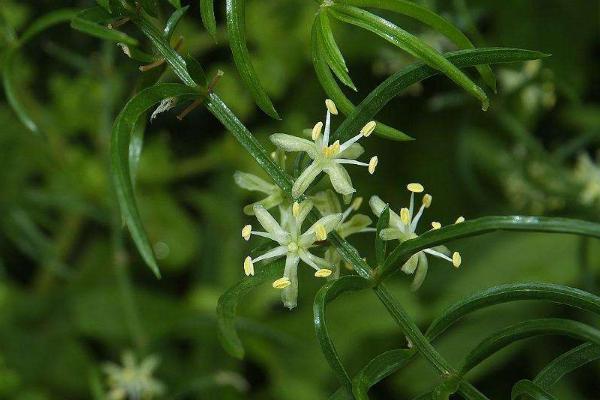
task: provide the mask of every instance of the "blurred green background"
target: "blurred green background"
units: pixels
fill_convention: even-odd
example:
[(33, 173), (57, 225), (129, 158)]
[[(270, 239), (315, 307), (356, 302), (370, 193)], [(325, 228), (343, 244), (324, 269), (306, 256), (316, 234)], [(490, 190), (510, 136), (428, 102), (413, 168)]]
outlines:
[[(312, 300), (321, 282), (301, 266), (299, 306), (291, 312), (280, 306), (279, 293), (266, 285), (252, 292), (240, 307), (239, 330), (248, 352), (244, 361), (234, 360), (219, 346), (214, 309), (220, 295), (243, 276), (242, 261), (250, 249), (238, 232), (249, 221), (240, 208), (256, 198), (236, 187), (231, 176), (236, 169), (264, 176), (254, 162), (212, 116), (200, 109), (178, 122), (174, 112), (164, 113), (147, 126), (136, 189), (143, 219), (158, 256), (164, 278), (157, 281), (143, 263), (119, 219), (109, 176), (109, 141), (112, 122), (133, 91), (140, 72), (116, 45), (86, 36), (63, 24), (44, 33), (21, 52), (16, 73), (29, 111), (36, 117), (48, 139), (33, 136), (18, 120), (3, 98), (0, 102), (0, 399), (90, 399), (108, 386), (104, 366), (129, 351), (141, 360), (154, 355), (159, 362), (152, 376), (162, 383), (162, 399), (324, 399), (339, 387), (319, 350), (312, 322)], [(495, 66), (500, 87), (489, 111), (481, 113), (479, 105), (443, 77), (413, 87), (383, 110), (379, 119), (417, 138), (403, 143), (374, 138), (368, 142), (368, 152), (379, 156), (380, 164), (374, 177), (357, 168), (352, 177), (362, 196), (377, 194), (398, 208), (407, 202), (406, 182), (420, 181), (435, 198), (424, 219), (452, 223), (460, 214), (468, 218), (516, 213), (557, 215), (600, 221), (600, 168), (595, 160), (600, 136), (600, 2), (586, 0), (420, 1), (454, 22), (480, 46), (521, 47), (553, 54), (542, 62)], [(268, 147), (267, 135), (276, 132), (298, 134), (322, 118), (324, 96), (310, 62), (310, 26), (318, 4), (309, 1), (249, 0), (246, 27), (255, 66), (283, 121), (272, 121), (258, 110), (233, 68), (222, 23), (216, 45), (202, 28), (197, 1), (183, 2), (192, 6), (175, 34), (184, 36), (184, 50), (197, 58), (212, 77), (218, 68), (226, 72), (215, 90)], [(476, 290), (503, 283), (537, 281), (565, 284), (597, 292), (600, 243), (562, 235), (497, 233), (448, 244), (462, 253), (463, 265), (457, 271), (440, 261), (431, 261), (429, 276), (418, 293), (409, 291), (410, 278), (398, 273), (389, 285), (421, 327), (449, 304)], [(331, 306), (329, 326), (344, 363), (352, 373), (381, 351), (406, 346), (406, 341), (372, 292), (346, 295)], [(472, 371), (470, 381), (491, 398), (506, 398), (514, 381), (534, 376), (545, 363), (575, 344), (571, 340), (548, 337), (510, 347)], [(359, 92), (348, 94), (356, 103), (388, 75), (413, 61), (409, 57), (363, 31), (336, 23), (333, 27)], [(502, 326), (533, 317), (574, 315), (574, 311), (530, 302), (498, 307), (461, 322), (435, 344), (453, 364), (488, 333)], [(1, 0), (0, 58), (5, 54), (13, 31), (20, 32), (38, 17), (56, 8), (91, 6), (93, 1), (38, 0), (32, 1)], [(417, 360), (371, 389), (372, 399), (409, 398), (431, 388), (439, 378), (423, 360)], [(563, 381), (556, 392), (570, 399), (598, 398), (597, 365)], [(445, 52), (453, 49), (445, 39), (408, 19), (381, 13)], [(350, 240), (368, 257), (372, 257), (372, 237), (358, 235)], [(223, 4), (217, 1), (217, 19), (222, 22)]]

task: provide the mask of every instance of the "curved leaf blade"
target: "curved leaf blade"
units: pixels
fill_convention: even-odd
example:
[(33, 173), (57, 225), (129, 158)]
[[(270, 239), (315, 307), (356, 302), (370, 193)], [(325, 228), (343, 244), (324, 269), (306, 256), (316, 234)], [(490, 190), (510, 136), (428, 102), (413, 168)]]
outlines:
[(175, 30), (181, 19), (185, 14), (189, 8), (189, 5), (184, 7), (176, 9), (171, 15), (167, 21), (163, 30), (163, 35), (167, 41), (170, 40)]
[(347, 392), (352, 393), (352, 382), (348, 373), (344, 367), (335, 348), (334, 344), (329, 334), (325, 318), (326, 307), (328, 303), (332, 301), (344, 292), (361, 290), (371, 287), (371, 282), (357, 276), (345, 276), (339, 279), (329, 282), (320, 289), (315, 297), (313, 309), (316, 335), (326, 360), (337, 376), (340, 382), (345, 388)]
[(201, 19), (205, 28), (212, 37), (216, 42), (216, 38), (217, 30), (216, 21), (214, 9), (214, 0), (200, 0), (200, 7)]
[(496, 286), (474, 294), (452, 305), (433, 321), (425, 335), (432, 340), (436, 338), (452, 325), (466, 315), (484, 308), (515, 301), (534, 300), (541, 300), (569, 306), (594, 313), (600, 315), (600, 297), (578, 289), (560, 285), (540, 283), (522, 283)]
[[(317, 16), (313, 24), (311, 36), (311, 41), (312, 59), (315, 72), (320, 83), (329, 98), (334, 101), (341, 112), (348, 115), (354, 112), (355, 107), (349, 99), (345, 95), (335, 80), (325, 60), (324, 50), (322, 48), (322, 42), (318, 39), (319, 31)], [(375, 132), (380, 136), (393, 140), (402, 141), (412, 140), (414, 139), (404, 133), (377, 121)], [(358, 132), (364, 124), (357, 129), (354, 133)]]
[[(464, 33), (445, 18), (424, 6), (414, 2), (406, 0), (340, 0), (341, 3), (358, 7), (368, 7), (391, 11), (405, 15), (419, 21), (424, 24), (429, 26), (445, 36), (452, 42), (461, 49), (471, 49), (476, 48)], [(496, 79), (494, 73), (489, 65), (480, 65), (476, 67), (486, 84), (496, 93)]]
[(78, 13), (71, 21), (71, 27), (76, 30), (98, 38), (128, 45), (134, 46), (138, 44), (138, 41), (130, 36), (120, 31), (114, 29), (110, 29), (102, 24), (116, 18), (99, 6), (86, 9)]
[(168, 97), (189, 96), (199, 95), (194, 89), (180, 84), (157, 84), (141, 91), (131, 99), (127, 103), (117, 117), (113, 126), (111, 138), (111, 172), (114, 185), (123, 218), (142, 257), (157, 277), (160, 277), (159, 269), (149, 240), (142, 224), (135, 198), (130, 169), (130, 146), (133, 133), (140, 116), (153, 106)]
[[(349, 113), (347, 113), (347, 117), (336, 130), (332, 137), (343, 141), (353, 136), (364, 124), (373, 119), (380, 110), (409, 86), (440, 73), (440, 72), (422, 63), (416, 63), (406, 67), (389, 77), (366, 96), (364, 100)], [(514, 62), (532, 60), (547, 57), (542, 53), (528, 50), (505, 48), (482, 48), (484, 49), (464, 50), (444, 54), (444, 56), (457, 67), (461, 68), (485, 64), (509, 63)]]
[(449, 241), (466, 237), (479, 235), (499, 230), (554, 233), (567, 233), (600, 238), (600, 224), (586, 221), (565, 218), (522, 216), (491, 216), (476, 219), (457, 224), (446, 226), (438, 230), (429, 231), (414, 239), (408, 240), (399, 245), (391, 252), (383, 266), (378, 272), (378, 279), (382, 279), (396, 271), (396, 265), (401, 265), (409, 259), (412, 255), (421, 250), (443, 244)]
[(416, 352), (414, 350), (402, 349), (398, 349), (385, 352), (375, 357), (364, 367), (356, 375), (352, 381), (352, 391), (357, 400), (368, 400), (369, 398), (367, 393), (370, 388), (394, 372), (405, 366)]
[(349, 75), (347, 66), (333, 35), (326, 9), (321, 9), (315, 21), (318, 25), (318, 36), (324, 50), (327, 62), (331, 69), (341, 82), (355, 91), (357, 90)]
[(275, 119), (280, 119), (268, 95), (262, 86), (255, 70), (252, 64), (246, 42), (245, 23), (245, 0), (226, 0), (226, 15), (227, 29), (229, 36), (229, 44), (237, 70), (238, 70), (243, 82), (254, 98), (257, 105), (268, 115)]
[(244, 357), (245, 350), (237, 332), (235, 325), (235, 319), (237, 315), (237, 307), (243, 297), (253, 289), (268, 281), (272, 281), (281, 276), (284, 266), (284, 260), (278, 260), (257, 268), (254, 276), (247, 276), (223, 293), (219, 299), (217, 307), (217, 316), (218, 336), (219, 340), (226, 351), (234, 357), (241, 359)]
[(540, 319), (525, 321), (512, 325), (500, 330), (489, 336), (479, 343), (465, 358), (460, 374), (462, 376), (493, 354), (505, 347), (519, 340), (547, 335), (562, 335), (581, 340), (591, 342), (596, 344), (600, 344), (600, 331), (580, 322), (566, 319), (552, 318), (547, 319)]
[(30, 114), (27, 106), (18, 94), (19, 90), (16, 80), (14, 72), (16, 57), (20, 48), (40, 33), (58, 24), (69, 22), (75, 16), (77, 11), (73, 9), (59, 9), (43, 16), (34, 21), (23, 33), (13, 48), (7, 51), (4, 59), (2, 71), (2, 80), (7, 101), (16, 114), (19, 120), (32, 132), (41, 136), (42, 134), (38, 125)]
[(535, 383), (529, 380), (524, 379), (517, 382), (513, 387), (511, 393), (511, 400), (516, 400), (524, 398), (530, 398), (536, 400), (556, 400), (556, 398), (547, 392), (542, 388)]
[(600, 346), (592, 343), (585, 343), (559, 356), (547, 365), (543, 370), (539, 372), (534, 381), (539, 386), (547, 390), (551, 388), (555, 384), (564, 376), (569, 373), (589, 363), (600, 359)]
[(329, 8), (333, 16), (340, 20), (370, 31), (386, 40), (415, 57), (423, 61), (430, 66), (438, 70), (456, 83), (481, 102), (484, 112), (489, 106), (489, 100), (485, 92), (458, 68), (446, 59), (436, 50), (415, 36), (390, 22), (376, 15), (352, 6), (334, 5)]

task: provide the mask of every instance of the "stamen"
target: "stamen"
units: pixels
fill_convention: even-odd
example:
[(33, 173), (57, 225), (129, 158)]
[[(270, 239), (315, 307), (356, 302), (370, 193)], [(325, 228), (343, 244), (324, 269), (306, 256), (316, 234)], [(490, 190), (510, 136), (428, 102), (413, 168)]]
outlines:
[(424, 208), (428, 208), (431, 206), (432, 200), (432, 196), (429, 194), (425, 194), (422, 200), (422, 204), (426, 207)]
[(431, 223), (433, 230), (435, 230), (440, 229), (442, 225), (441, 224), (440, 222), (435, 221)]
[(250, 225), (245, 225), (242, 230), (241, 233), (244, 240), (248, 241), (250, 238), (252, 231), (252, 226)]
[(311, 136), (313, 141), (315, 141), (321, 136), (321, 132), (323, 127), (323, 123), (320, 121), (316, 123), (312, 129)]
[(330, 276), (332, 273), (333, 272), (329, 269), (319, 269), (319, 270), (315, 272), (314, 276), (320, 278), (324, 278)]
[(327, 110), (333, 115), (338, 115), (338, 111), (336, 106), (334, 102), (330, 99), (326, 99), (325, 102)]
[(270, 154), (271, 158), (271, 159), (276, 160), (277, 156), (277, 155), (276, 151), (274, 151)]
[(400, 211), (400, 216), (401, 220), (404, 225), (408, 225), (410, 222), (410, 214), (408, 209), (406, 208), (402, 208)]
[(461, 264), (462, 260), (461, 256), (459, 252), (454, 252), (452, 256), (452, 263), (455, 268), (458, 268)]
[(363, 127), (360, 132), (364, 137), (367, 137), (371, 135), (371, 134), (374, 130), (376, 126), (376, 122), (374, 121), (370, 121), (364, 126)]
[(410, 192), (415, 193), (420, 193), (424, 191), (424, 186), (419, 183), (409, 183), (407, 186), (407, 188)]
[(245, 274), (247, 276), (254, 276), (254, 267), (252, 258), (249, 256), (247, 256), (245, 260), (243, 265)]
[(315, 236), (317, 240), (318, 241), (322, 241), (326, 240), (327, 236), (327, 232), (324, 226), (320, 224), (318, 224), (315, 228)]
[(283, 277), (279, 279), (278, 279), (272, 283), (273, 288), (279, 289), (283, 289), (291, 285), (291, 281), (287, 277)]
[(462, 216), (460, 216), (460, 218), (459, 216), (455, 222), (455, 224), (457, 224), (461, 223), (465, 221), (465, 218)]
[(294, 202), (292, 206), (292, 215), (296, 218), (298, 218), (299, 215), (301, 210), (300, 204), (298, 202)]
[(377, 156), (373, 156), (370, 160), (368, 166), (368, 170), (369, 174), (373, 175), (378, 164), (378, 158)]

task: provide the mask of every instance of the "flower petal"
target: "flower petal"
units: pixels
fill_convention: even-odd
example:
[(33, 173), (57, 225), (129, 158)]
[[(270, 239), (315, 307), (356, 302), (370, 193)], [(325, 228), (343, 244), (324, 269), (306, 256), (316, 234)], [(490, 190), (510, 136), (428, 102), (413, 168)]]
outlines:
[(341, 212), (336, 214), (329, 215), (321, 218), (317, 221), (304, 233), (300, 237), (299, 241), (301, 246), (309, 246), (316, 241), (315, 232), (317, 226), (323, 226), (327, 234), (329, 233), (337, 227), (341, 220), (342, 216)]
[(426, 277), (428, 269), (428, 261), (426, 255), (421, 251), (418, 255), (418, 263), (417, 267), (413, 281), (411, 285), (411, 290), (415, 291), (419, 289), (424, 281)]
[(279, 191), (277, 186), (268, 182), (257, 176), (252, 174), (239, 171), (234, 172), (234, 179), (236, 184), (242, 188), (251, 191), (258, 191), (270, 195), (275, 191)]
[(263, 206), (259, 204), (255, 204), (253, 208), (256, 217), (259, 222), (268, 233), (272, 234), (275, 239), (280, 243), (284, 241), (289, 237), (289, 233), (287, 233)]
[(281, 298), (283, 303), (285, 307), (291, 310), (297, 306), (298, 287), (297, 268), (300, 257), (296, 254), (288, 254), (286, 259), (286, 263), (284, 272), (284, 276), (288, 278), (291, 284), (285, 288), (281, 292)]
[(340, 235), (344, 238), (361, 231), (370, 225), (372, 222), (371, 218), (363, 214), (356, 214), (341, 225), (337, 230)]
[[(379, 218), (379, 217), (385, 208), (386, 204), (382, 199), (375, 195), (374, 195), (369, 199), (369, 204), (375, 216)], [(399, 215), (390, 209), (390, 227), (394, 227), (399, 229), (404, 226), (402, 223)]]
[(350, 159), (352, 160), (356, 159), (361, 156), (364, 152), (364, 150), (363, 146), (357, 143), (355, 143), (337, 155), (336, 158), (346, 159)]
[(270, 136), (270, 139), (273, 144), (287, 152), (305, 152), (312, 158), (314, 158), (316, 150), (314, 143), (306, 139), (295, 136), (279, 133), (277, 133)]
[(298, 197), (303, 194), (310, 185), (316, 178), (322, 170), (318, 165), (318, 163), (313, 161), (301, 174), (296, 180), (292, 188), (292, 195), (294, 198)]
[(305, 263), (311, 267), (316, 270), (323, 269), (333, 269), (333, 265), (326, 260), (320, 257), (314, 255), (306, 250), (301, 250), (299, 253), (300, 259)]
[(330, 163), (324, 168), (324, 172), (328, 174), (332, 185), (337, 192), (343, 195), (348, 195), (356, 192), (352, 185), (351, 179), (344, 167), (337, 163)]
[(412, 256), (411, 256), (409, 260), (403, 265), (401, 269), (404, 273), (409, 274), (410, 274), (414, 273), (416, 268), (417, 268), (419, 260), (418, 253)]
[(243, 210), (244, 214), (249, 215), (254, 215), (254, 205), (261, 205), (268, 210), (282, 203), (283, 199), (280, 192), (278, 192), (254, 203), (244, 206)]

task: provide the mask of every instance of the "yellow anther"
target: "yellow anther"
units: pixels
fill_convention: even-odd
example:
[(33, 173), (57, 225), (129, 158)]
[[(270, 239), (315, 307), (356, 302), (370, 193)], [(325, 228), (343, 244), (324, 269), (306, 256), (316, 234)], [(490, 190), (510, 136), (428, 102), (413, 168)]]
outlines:
[(362, 197), (358, 197), (354, 199), (351, 205), (352, 209), (355, 211), (356, 211), (361, 207), (363, 200), (363, 198)]
[(371, 121), (366, 124), (363, 127), (360, 132), (364, 137), (367, 137), (371, 135), (371, 134), (374, 130), (376, 126), (376, 122), (375, 121)]
[(457, 224), (461, 223), (465, 221), (465, 218), (462, 216), (460, 216), (460, 218), (459, 216), (455, 222), (455, 224)]
[(461, 256), (459, 252), (454, 252), (452, 256), (452, 263), (455, 268), (458, 268), (461, 264), (462, 260)]
[(339, 140), (336, 140), (334, 143), (324, 149), (323, 150), (324, 155), (329, 158), (331, 158), (338, 154), (341, 146)]
[(441, 224), (440, 222), (435, 221), (431, 223), (433, 229), (435, 230), (440, 229), (442, 225)]
[(270, 155), (273, 160), (276, 160), (277, 158), (277, 154), (274, 150)]
[(323, 123), (320, 121), (313, 126), (311, 134), (312, 140), (316, 140), (320, 137), (323, 126)]
[(300, 213), (301, 207), (299, 203), (298, 202), (294, 202), (292, 206), (292, 214), (295, 218), (299, 218), (298, 217)]
[(402, 208), (400, 211), (400, 216), (401, 220), (404, 225), (408, 225), (410, 222), (410, 214), (408, 208)]
[(326, 240), (327, 236), (327, 232), (324, 226), (320, 224), (318, 224), (315, 228), (315, 234), (317, 241), (321, 241)]
[(251, 225), (245, 225), (242, 230), (241, 233), (242, 237), (247, 241), (249, 240), (251, 235), (252, 227)]
[(368, 166), (368, 170), (369, 174), (373, 175), (375, 171), (378, 164), (378, 158), (377, 156), (373, 156), (370, 160)]
[(243, 264), (245, 275), (248, 276), (254, 275), (254, 267), (252, 259), (250, 256), (247, 256), (245, 260), (244, 259), (244, 264)]
[(319, 269), (319, 270), (315, 272), (314, 276), (320, 278), (324, 278), (330, 276), (332, 273), (333, 272), (329, 269)]
[(424, 208), (428, 208), (431, 206), (432, 200), (432, 196), (429, 194), (425, 194), (422, 200), (422, 204), (426, 207)]
[(326, 107), (329, 112), (334, 115), (337, 115), (338, 113), (337, 107), (336, 106), (334, 102), (330, 99), (326, 99), (325, 101)]
[(424, 186), (419, 183), (410, 183), (407, 185), (407, 189), (411, 192), (416, 193), (420, 193), (424, 191)]
[(275, 280), (272, 284), (273, 288), (279, 289), (283, 289), (291, 285), (291, 281), (286, 277), (282, 277), (282, 278)]

